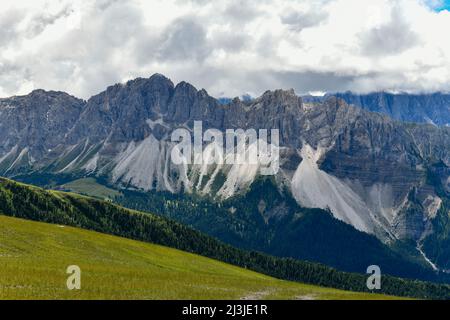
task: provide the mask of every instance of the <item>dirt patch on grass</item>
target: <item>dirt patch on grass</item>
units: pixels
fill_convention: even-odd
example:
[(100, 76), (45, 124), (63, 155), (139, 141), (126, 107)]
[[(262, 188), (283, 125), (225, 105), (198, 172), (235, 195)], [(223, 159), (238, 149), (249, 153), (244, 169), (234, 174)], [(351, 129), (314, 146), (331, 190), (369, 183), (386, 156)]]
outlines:
[(273, 290), (266, 290), (264, 291), (252, 292), (240, 298), (240, 300), (261, 300), (263, 299), (273, 292)]

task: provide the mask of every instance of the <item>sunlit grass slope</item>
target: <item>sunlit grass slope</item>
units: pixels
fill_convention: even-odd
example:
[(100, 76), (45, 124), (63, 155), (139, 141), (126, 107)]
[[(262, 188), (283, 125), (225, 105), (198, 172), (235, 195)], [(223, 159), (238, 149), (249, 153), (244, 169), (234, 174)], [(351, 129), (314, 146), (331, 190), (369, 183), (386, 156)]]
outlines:
[(120, 196), (120, 192), (102, 185), (98, 183), (94, 178), (82, 178), (84, 179), (79, 179), (65, 184), (61, 186), (63, 189), (77, 193), (89, 195), (97, 198), (104, 199), (108, 199), (106, 198), (112, 199), (116, 196)]
[[(279, 280), (241, 268), (200, 256), (161, 246), (75, 228), (29, 221), (0, 215), (0, 299), (246, 299), (379, 299), (392, 298), (387, 296), (343, 291)], [(81, 290), (69, 291), (66, 286), (67, 275), (66, 268), (70, 265), (78, 265), (81, 269)]]

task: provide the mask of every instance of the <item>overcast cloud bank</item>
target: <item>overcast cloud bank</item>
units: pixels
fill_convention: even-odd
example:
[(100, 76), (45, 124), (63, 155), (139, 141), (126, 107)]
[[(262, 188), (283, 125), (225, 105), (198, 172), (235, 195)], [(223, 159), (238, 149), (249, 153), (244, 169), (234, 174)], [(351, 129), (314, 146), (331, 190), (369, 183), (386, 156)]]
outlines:
[(450, 28), (450, 12), (445, 9), (445, 2), (437, 0), (318, 0), (314, 1), (292, 0), (252, 0), (182, 1), (176, 0), (154, 1), (143, 0), (121, 1), (114, 0), (58, 1), (35, 0), (31, 1), (3, 0), (0, 16), (0, 97), (23, 94), (38, 88), (66, 91), (84, 99), (102, 90), (108, 85), (137, 77), (146, 77), (157, 72), (167, 75), (175, 82), (186, 80), (216, 96), (235, 96), (247, 92), (257, 96), (267, 89), (282, 88), (294, 88), (298, 94), (320, 91), (341, 91), (348, 90), (363, 92), (382, 90), (414, 92), (450, 91), (450, 44), (446, 34)]

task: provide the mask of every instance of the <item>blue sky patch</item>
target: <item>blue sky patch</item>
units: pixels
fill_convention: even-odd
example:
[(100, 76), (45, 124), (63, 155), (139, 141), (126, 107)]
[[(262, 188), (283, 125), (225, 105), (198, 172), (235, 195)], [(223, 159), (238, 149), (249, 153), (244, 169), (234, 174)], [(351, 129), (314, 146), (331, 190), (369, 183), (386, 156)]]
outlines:
[(445, 1), (440, 1), (442, 2), (441, 4), (434, 7), (434, 10), (439, 12), (445, 10), (450, 11), (450, 0), (443, 0)]

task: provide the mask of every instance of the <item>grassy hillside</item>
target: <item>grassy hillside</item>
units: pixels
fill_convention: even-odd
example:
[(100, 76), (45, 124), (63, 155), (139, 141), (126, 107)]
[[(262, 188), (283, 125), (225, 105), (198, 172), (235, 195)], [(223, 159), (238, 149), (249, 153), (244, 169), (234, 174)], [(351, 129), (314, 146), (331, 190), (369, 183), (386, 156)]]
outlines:
[[(244, 251), (225, 244), (190, 228), (168, 219), (145, 213), (129, 210), (107, 202), (73, 194), (47, 190), (22, 184), (6, 179), (0, 178), (0, 214), (32, 220), (82, 228), (162, 245), (201, 255), (272, 276), (281, 279), (353, 291), (368, 291), (366, 284), (366, 275), (341, 272), (323, 265), (291, 259), (273, 257), (262, 253)], [(395, 278), (384, 275), (380, 293), (392, 295), (425, 298), (446, 299), (450, 298), (450, 286)]]
[(173, 219), (219, 239), (236, 247), (264, 252), (278, 257), (290, 257), (296, 259), (317, 262), (348, 272), (364, 273), (369, 265), (376, 264), (387, 274), (400, 277), (433, 281), (445, 280), (445, 275), (441, 274), (437, 275), (422, 258), (413, 255), (416, 250), (414, 245), (410, 251), (406, 244), (398, 242), (396, 244), (399, 250), (394, 250), (372, 235), (357, 230), (351, 226), (333, 217), (331, 213), (324, 210), (303, 208), (286, 192), (280, 192), (272, 180), (267, 178), (256, 180), (245, 194), (237, 196), (222, 202), (217, 202), (190, 194), (174, 194), (167, 192), (144, 192), (124, 190), (121, 197), (117, 197), (115, 201), (128, 208), (150, 212)]
[[(277, 256), (317, 262), (348, 272), (364, 273), (368, 265), (377, 264), (385, 274), (428, 281), (443, 281), (450, 278), (442, 273), (438, 275), (434, 272), (418, 253), (413, 257), (403, 244), (396, 243), (401, 250), (393, 250), (373, 236), (357, 230), (345, 223), (333, 218), (331, 214), (321, 209), (313, 209), (301, 208), (289, 194), (282, 194), (271, 179), (257, 179), (244, 196), (238, 196), (220, 203), (190, 194), (179, 195), (166, 192), (144, 192), (126, 190), (118, 191), (104, 185), (99, 181), (91, 177), (74, 180), (61, 185), (62, 189), (102, 199), (111, 199), (123, 206), (133, 209), (150, 212), (173, 219), (234, 246), (247, 250), (255, 250)], [(415, 242), (410, 251), (415, 254)]]
[[(98, 233), (75, 228), (29, 221), (10, 217), (0, 216), (0, 299), (198, 299), (366, 299), (392, 299), (393, 297), (371, 294), (355, 293), (279, 280), (254, 272), (200, 256), (161, 246)], [(81, 268), (81, 290), (69, 291), (66, 286), (67, 275), (65, 271), (67, 266), (76, 264)]]
[(82, 178), (84, 179), (79, 179), (69, 182), (65, 184), (60, 187), (64, 190), (92, 196), (97, 198), (104, 199), (113, 199), (121, 195), (119, 191), (109, 188), (98, 183), (96, 181), (94, 178)]
[[(126, 190), (115, 190), (103, 180), (91, 177), (78, 179), (68, 176), (44, 176), (27, 176), (29, 183), (43, 185), (47, 188), (55, 188), (103, 199), (109, 199), (127, 208), (148, 212), (172, 219), (241, 249), (258, 251), (276, 256), (321, 263), (342, 271), (364, 273), (368, 265), (377, 264), (384, 273), (392, 276), (436, 282), (450, 283), (450, 275), (442, 272), (436, 273), (417, 250), (415, 242), (396, 242), (394, 246), (388, 246), (374, 236), (357, 230), (351, 226), (333, 217), (331, 213), (320, 209), (301, 208), (287, 190), (280, 192), (272, 178), (260, 178), (255, 181), (245, 195), (240, 195), (222, 202), (211, 201), (208, 197), (200, 197), (194, 194), (174, 194), (167, 192), (146, 192)], [(446, 252), (444, 247), (440, 252)]]

